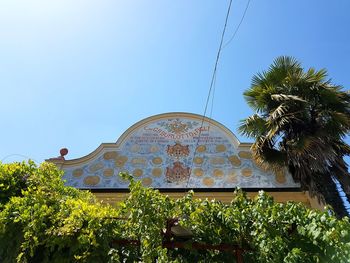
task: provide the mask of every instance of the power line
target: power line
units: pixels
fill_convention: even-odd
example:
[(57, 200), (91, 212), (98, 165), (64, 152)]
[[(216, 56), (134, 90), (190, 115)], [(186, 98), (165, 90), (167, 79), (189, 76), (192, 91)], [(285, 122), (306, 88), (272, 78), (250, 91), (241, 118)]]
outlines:
[[(240, 21), (234, 32), (232, 36), (229, 40), (222, 48), (223, 49), (228, 45), (229, 45), (232, 40), (233, 40), (237, 33), (244, 19), (246, 14), (251, 0), (248, 0), (244, 11)], [(214, 76), (214, 80), (213, 89), (211, 105), (210, 114), (210, 120), (212, 117), (213, 109), (214, 105), (214, 101), (216, 85), (217, 73), (215, 72)]]
[[(229, 40), (222, 48), (223, 49), (228, 45), (229, 45), (232, 40), (233, 40), (237, 33), (244, 19), (246, 14), (251, 0), (248, 0), (244, 11), (240, 21), (234, 32), (232, 36)], [(212, 99), (211, 103), (210, 116), (210, 120), (212, 117), (213, 110), (214, 104), (214, 99), (215, 95), (216, 83), (217, 73), (215, 72), (213, 88)]]
[(246, 14), (251, 0), (248, 0), (247, 3), (247, 4), (244, 11), (240, 21), (234, 32), (232, 36), (226, 43), (223, 48), (224, 48), (228, 45), (229, 45), (232, 40), (233, 40), (237, 33), (244, 19)]
[(217, 74), (215, 74), (215, 77), (213, 87), (213, 93), (212, 97), (211, 106), (209, 118), (212, 119), (212, 116), (214, 104), (215, 95), (216, 85)]
[[(211, 93), (215, 82), (217, 69), (220, 56), (223, 44), (223, 42), (226, 30), (228, 20), (231, 8), (232, 2), (232, 0), (230, 0), (228, 8), (222, 33), (219, 48), (217, 54), (214, 68), (208, 93), (205, 106), (204, 113), (202, 119), (197, 142), (195, 147), (191, 165), (191, 172), (193, 168), (193, 165), (197, 149), (199, 145), (200, 138), (203, 126), (204, 121), (206, 114), (210, 98)], [(188, 179), (187, 182), (187, 187), (190, 180), (191, 174), (190, 174)]]
[(215, 79), (215, 77), (217, 70), (218, 63), (220, 56), (222, 48), (225, 33), (229, 16), (232, 2), (232, 0), (230, 0), (227, 13), (223, 30), (221, 37), (221, 39), (218, 51), (212, 76), (209, 90), (207, 98), (204, 112), (203, 116), (207, 115), (206, 114), (207, 109), (211, 93)]

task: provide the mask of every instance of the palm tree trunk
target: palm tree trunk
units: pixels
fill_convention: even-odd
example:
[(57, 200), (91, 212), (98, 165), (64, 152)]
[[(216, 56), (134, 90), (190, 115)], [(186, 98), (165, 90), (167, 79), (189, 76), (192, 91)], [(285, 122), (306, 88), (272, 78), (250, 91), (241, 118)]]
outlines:
[(345, 194), (348, 201), (350, 202), (350, 174), (349, 174), (347, 165), (342, 157), (341, 157), (336, 160), (336, 165), (334, 165), (331, 169), (331, 171), (332, 173), (339, 182)]
[(318, 192), (322, 193), (325, 202), (330, 205), (333, 209), (336, 215), (339, 219), (344, 217), (345, 216), (349, 216), (347, 211), (344, 205), (344, 203), (337, 189), (336, 183), (335, 183), (330, 174), (324, 174), (323, 176), (319, 176), (321, 180), (316, 183), (316, 187), (318, 191)]

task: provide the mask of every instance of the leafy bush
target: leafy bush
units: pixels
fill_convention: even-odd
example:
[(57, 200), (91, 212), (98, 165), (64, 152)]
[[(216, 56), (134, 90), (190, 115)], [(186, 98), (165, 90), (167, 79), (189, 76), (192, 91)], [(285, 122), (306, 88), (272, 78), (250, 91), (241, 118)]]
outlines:
[[(91, 193), (64, 186), (61, 176), (62, 172), (51, 164), (43, 163), (39, 168), (30, 162), (0, 165), (0, 262), (160, 262), (232, 262), (235, 258), (235, 251), (227, 252), (215, 250), (196, 250), (194, 244), (218, 245), (223, 244), (235, 245), (245, 251), (243, 255), (244, 262), (350, 262), (350, 224), (348, 218), (336, 219), (332, 213), (311, 210), (300, 204), (289, 202), (285, 204), (275, 203), (272, 198), (262, 192), (252, 201), (241, 191), (236, 191), (231, 204), (224, 204), (218, 201), (213, 201), (194, 199), (192, 192), (177, 200), (173, 200), (156, 190), (145, 188), (126, 174), (121, 175), (130, 179), (130, 195), (125, 201), (113, 206), (99, 203)], [(179, 219), (179, 224), (192, 232), (192, 238), (188, 240), (180, 240), (173, 236), (167, 241), (185, 244), (182, 248), (168, 249), (163, 246), (165, 238), (164, 234), (167, 222), (175, 218)]]

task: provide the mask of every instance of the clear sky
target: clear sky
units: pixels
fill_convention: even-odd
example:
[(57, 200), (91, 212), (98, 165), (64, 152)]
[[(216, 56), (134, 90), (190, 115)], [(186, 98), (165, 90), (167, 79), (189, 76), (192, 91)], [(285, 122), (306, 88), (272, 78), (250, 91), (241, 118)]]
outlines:
[[(203, 114), (207, 94), (229, 0), (138, 0), (111, 1), (73, 0), (1, 0), (0, 5), (0, 78), (1, 100), (0, 160), (5, 162), (20, 161), (28, 157), (40, 162), (47, 158), (57, 156), (60, 148), (65, 147), (69, 149), (68, 159), (81, 157), (91, 152), (103, 142), (114, 142), (128, 127), (146, 117), (157, 114), (176, 111)], [(249, 141), (236, 133), (239, 121), (252, 113), (243, 99), (242, 92), (248, 88), (253, 74), (267, 68), (277, 56), (286, 55), (295, 56), (306, 67), (327, 68), (334, 83), (343, 85), (348, 90), (350, 86), (349, 72), (350, 50), (350, 0), (252, 0), (244, 20), (235, 38), (222, 52), (217, 75), (215, 98), (212, 117), (232, 130), (243, 141)], [(233, 0), (225, 42), (230, 38), (242, 16), (247, 0)]]

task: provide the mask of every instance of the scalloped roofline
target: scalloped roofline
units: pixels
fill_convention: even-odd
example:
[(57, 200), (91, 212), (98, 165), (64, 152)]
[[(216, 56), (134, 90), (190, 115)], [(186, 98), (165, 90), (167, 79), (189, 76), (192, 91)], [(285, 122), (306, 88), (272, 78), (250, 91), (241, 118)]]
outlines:
[(94, 150), (88, 154), (84, 156), (78, 158), (72, 159), (67, 160), (61, 157), (55, 158), (51, 158), (44, 161), (52, 162), (58, 165), (63, 165), (67, 166), (80, 164), (81, 163), (85, 163), (93, 159), (99, 155), (103, 150), (108, 149), (118, 149), (124, 142), (133, 131), (139, 128), (148, 123), (163, 119), (180, 117), (190, 118), (209, 123), (210, 126), (215, 126), (221, 130), (226, 133), (233, 143), (237, 148), (244, 148), (246, 149), (251, 147), (252, 143), (241, 143), (232, 131), (222, 124), (212, 119), (198, 114), (183, 112), (169, 112), (155, 115), (145, 118), (137, 122), (131, 126), (119, 137), (115, 143), (102, 143)]

